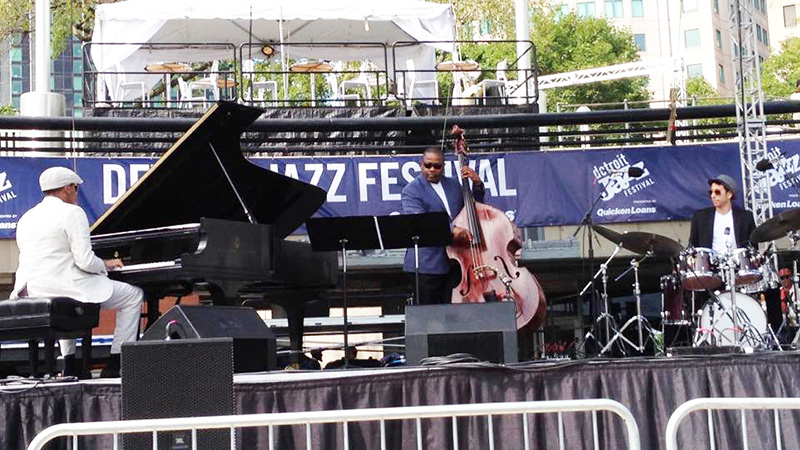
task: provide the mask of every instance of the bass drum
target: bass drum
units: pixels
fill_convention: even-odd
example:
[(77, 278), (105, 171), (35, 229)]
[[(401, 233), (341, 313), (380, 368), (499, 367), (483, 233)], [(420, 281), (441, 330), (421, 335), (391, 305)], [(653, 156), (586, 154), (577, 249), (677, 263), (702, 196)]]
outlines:
[[(700, 337), (698, 344), (704, 343), (708, 345), (719, 346), (728, 346), (735, 345), (732, 316), (731, 292), (722, 292), (717, 296), (725, 310), (721, 309), (719, 304), (710, 300), (704, 306), (700, 320)], [(759, 302), (753, 298), (743, 293), (734, 293), (736, 306), (739, 311), (738, 322), (743, 331), (742, 344), (756, 347), (763, 345), (763, 337), (767, 332), (767, 318)]]

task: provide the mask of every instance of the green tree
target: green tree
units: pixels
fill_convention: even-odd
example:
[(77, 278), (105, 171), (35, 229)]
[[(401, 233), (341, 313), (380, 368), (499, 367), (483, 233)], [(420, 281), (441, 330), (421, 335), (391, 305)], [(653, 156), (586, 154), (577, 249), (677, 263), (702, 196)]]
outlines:
[(769, 57), (761, 67), (762, 88), (765, 94), (769, 97), (777, 97), (786, 98), (794, 92), (796, 80), (800, 79), (800, 37), (790, 37), (780, 43), (780, 50)]
[[(639, 60), (638, 49), (634, 43), (632, 34), (626, 29), (617, 28), (607, 20), (599, 18), (579, 17), (574, 12), (562, 16), (548, 9), (538, 11), (534, 15), (533, 39), (537, 47), (538, 63), (541, 74), (546, 75), (632, 62)], [(613, 103), (648, 100), (651, 96), (647, 90), (648, 78), (638, 77), (579, 85), (554, 89), (548, 92), (548, 103), (551, 107), (557, 103), (568, 104)]]
[[(51, 5), (52, 16), (51, 43), (53, 56), (57, 57), (66, 47), (67, 40), (73, 36), (83, 41), (91, 40), (95, 8), (98, 3), (113, 3), (120, 0), (52, 0)], [(35, 0), (0, 0), (0, 42), (12, 35), (28, 33), (33, 30), (35, 6)]]

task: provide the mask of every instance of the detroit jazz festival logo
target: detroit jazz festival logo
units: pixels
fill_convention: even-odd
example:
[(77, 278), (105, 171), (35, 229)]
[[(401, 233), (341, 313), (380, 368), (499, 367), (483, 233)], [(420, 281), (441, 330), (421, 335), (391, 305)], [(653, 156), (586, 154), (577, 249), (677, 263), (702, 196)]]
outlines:
[(0, 204), (2, 204), (17, 198), (17, 196), (12, 189), (12, 185), (11, 181), (8, 177), (6, 172), (0, 172)]
[[(605, 161), (598, 165), (593, 166), (593, 174), (598, 184), (602, 186), (603, 190), (601, 197), (603, 201), (609, 201), (621, 193), (626, 198), (655, 184), (653, 179), (650, 176), (650, 172), (645, 166), (643, 161), (631, 164), (625, 154), (618, 154), (612, 161)], [(643, 171), (639, 177), (633, 177), (627, 173), (631, 167), (637, 167)]]

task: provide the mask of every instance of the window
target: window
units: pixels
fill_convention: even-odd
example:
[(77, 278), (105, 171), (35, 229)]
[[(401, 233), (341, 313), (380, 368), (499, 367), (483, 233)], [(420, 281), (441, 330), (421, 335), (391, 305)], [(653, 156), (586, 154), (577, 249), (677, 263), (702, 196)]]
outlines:
[(22, 66), (19, 64), (12, 64), (11, 67), (11, 74), (12, 78), (22, 78), (23, 74), (22, 73)]
[(701, 77), (703, 76), (702, 69), (702, 64), (698, 63), (699, 64), (690, 64), (686, 66), (687, 73), (687, 77), (690, 78), (697, 77)]
[(74, 42), (73, 40), (72, 47), (72, 53), (73, 57), (78, 58), (82, 58), (82, 50), (81, 46), (79, 42)]
[(73, 81), (72, 85), (72, 89), (75, 91), (82, 91), (83, 86), (82, 77), (78, 75), (79, 76), (74, 76), (72, 80)]
[(687, 48), (696, 47), (700, 47), (700, 33), (699, 29), (685, 30), (685, 45)]
[(11, 56), (11, 61), (14, 62), (18, 62), (22, 61), (22, 48), (18, 47), (12, 47), (10, 52)]
[(636, 45), (639, 51), (646, 51), (645, 34), (634, 34), (633, 36), (635, 45)]
[(22, 94), (23, 91), (23, 87), (22, 80), (13, 80), (12, 83), (12, 94)]
[(759, 26), (761, 25), (756, 24), (756, 31), (757, 39), (759, 42), (763, 42), (763, 35), (762, 28)]
[(644, 17), (643, 6), (643, 0), (632, 0), (631, 7), (631, 11), (632, 17)]
[(589, 2), (577, 3), (576, 10), (576, 14), (580, 17), (596, 17), (595, 2)]
[(491, 31), (491, 23), (489, 19), (482, 19), (480, 22), (480, 34), (485, 35), (490, 33)]
[(719, 81), (721, 84), (725, 84), (725, 78), (724, 67), (721, 65), (719, 65), (718, 68), (718, 77)]
[(683, 13), (687, 13), (696, 12), (698, 9), (698, 0), (683, 0), (682, 3), (682, 11)]
[(605, 0), (605, 16), (608, 18), (619, 18), (623, 17), (623, 5), (622, 0)]
[(75, 106), (81, 106), (83, 101), (83, 94), (79, 92), (75, 92), (73, 95), (73, 101)]
[(73, 73), (76, 74), (81, 74), (83, 70), (83, 61), (78, 59), (74, 60), (73, 61)]
[(713, 9), (714, 13), (720, 14), (719, 13), (719, 0), (713, 0)]
[(766, 4), (766, 0), (760, 0), (760, 8), (762, 13), (766, 15), (767, 13)]
[(719, 30), (715, 30), (715, 35), (716, 45), (718, 49), (722, 49), (722, 40), (721, 31)]

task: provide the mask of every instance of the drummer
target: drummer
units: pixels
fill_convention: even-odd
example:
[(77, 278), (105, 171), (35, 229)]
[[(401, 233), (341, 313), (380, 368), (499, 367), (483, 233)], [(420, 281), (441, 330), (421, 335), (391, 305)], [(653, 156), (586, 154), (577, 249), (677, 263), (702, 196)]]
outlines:
[(737, 191), (737, 184), (731, 176), (725, 174), (721, 174), (707, 181), (710, 187), (708, 192), (713, 206), (696, 211), (691, 218), (691, 227), (689, 241), (690, 246), (695, 247), (710, 248), (719, 254), (729, 253), (737, 248), (747, 247), (750, 243), (749, 237), (755, 228), (754, 218), (751, 213), (732, 204)]

